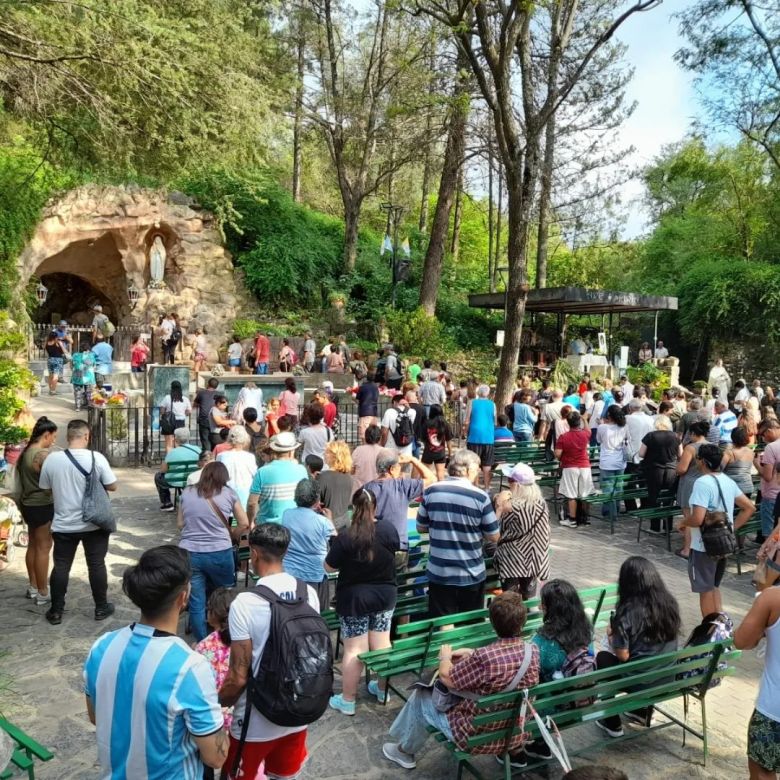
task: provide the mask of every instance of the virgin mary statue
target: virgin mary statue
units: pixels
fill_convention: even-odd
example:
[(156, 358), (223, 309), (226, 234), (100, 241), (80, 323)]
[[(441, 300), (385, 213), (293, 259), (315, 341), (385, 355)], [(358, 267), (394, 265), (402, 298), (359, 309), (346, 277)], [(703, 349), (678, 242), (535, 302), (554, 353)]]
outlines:
[(164, 284), (163, 280), (165, 271), (166, 255), (166, 250), (161, 236), (158, 234), (154, 239), (151, 246), (149, 255), (150, 261), (150, 287), (162, 287)]

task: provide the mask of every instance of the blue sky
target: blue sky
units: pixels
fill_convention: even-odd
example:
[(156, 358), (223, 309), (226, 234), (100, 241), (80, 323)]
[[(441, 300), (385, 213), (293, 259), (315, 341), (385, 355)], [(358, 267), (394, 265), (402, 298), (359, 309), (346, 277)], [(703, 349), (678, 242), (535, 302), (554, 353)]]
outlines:
[[(646, 13), (634, 15), (622, 27), (618, 37), (628, 46), (627, 61), (635, 67), (635, 75), (627, 91), (629, 100), (636, 100), (638, 104), (634, 113), (624, 126), (622, 134), (624, 142), (637, 148), (630, 162), (635, 166), (644, 166), (655, 157), (663, 145), (682, 139), (690, 127), (692, 121), (701, 109), (694, 89), (692, 76), (674, 62), (673, 55), (683, 44), (678, 35), (678, 22), (671, 16), (691, 4), (691, 0), (667, 0), (662, 5)], [(641, 204), (642, 184), (636, 179), (623, 187), (622, 196), (626, 223), (623, 233), (624, 237), (631, 238), (648, 232), (647, 215)]]

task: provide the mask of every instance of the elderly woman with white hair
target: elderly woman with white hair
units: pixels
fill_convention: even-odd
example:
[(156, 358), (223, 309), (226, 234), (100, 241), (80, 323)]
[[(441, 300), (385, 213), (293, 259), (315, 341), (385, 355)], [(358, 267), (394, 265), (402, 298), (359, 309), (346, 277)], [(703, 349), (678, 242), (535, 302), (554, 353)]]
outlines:
[(489, 385), (482, 384), (477, 387), (476, 396), (469, 405), (463, 427), (463, 433), (467, 438), (467, 448), (479, 457), (482, 472), (484, 489), (489, 491), (494, 460), (494, 450), (496, 419), (496, 405), (489, 397), (490, 393)]
[[(676, 435), (673, 431), (671, 419), (665, 415), (661, 414), (656, 417), (654, 430), (644, 436), (638, 454), (647, 483), (648, 491), (647, 507), (657, 507), (659, 503), (659, 494), (663, 491), (672, 491), (676, 490), (678, 460), (682, 454), (682, 448)], [(651, 519), (651, 531), (661, 531), (661, 519)], [(667, 518), (666, 522), (671, 524), (671, 518)]]
[(550, 522), (548, 506), (542, 495), (533, 471), (527, 464), (519, 463), (513, 466), (507, 466), (503, 469), (510, 487), (495, 496), (496, 513), (500, 526), (500, 535), (497, 545), (494, 561), (501, 580), (501, 586), (504, 591), (515, 591), (525, 599), (534, 598), (538, 585), (550, 577), (549, 547), (550, 543)]
[(228, 485), (235, 491), (242, 505), (246, 509), (252, 482), (257, 471), (257, 463), (255, 454), (248, 451), (251, 439), (249, 434), (243, 426), (236, 426), (230, 429), (227, 440), (230, 449), (218, 454), (217, 461), (224, 464), (228, 471), (229, 477)]

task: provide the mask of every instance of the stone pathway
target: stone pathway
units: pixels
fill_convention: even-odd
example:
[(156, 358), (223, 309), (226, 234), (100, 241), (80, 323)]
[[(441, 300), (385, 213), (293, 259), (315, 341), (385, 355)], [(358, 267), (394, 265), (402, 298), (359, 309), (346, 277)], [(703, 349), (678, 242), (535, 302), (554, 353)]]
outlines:
[[(150, 471), (117, 470), (120, 487), (115, 500), (121, 527), (111, 542), (108, 561), (111, 597), (118, 607), (114, 617), (102, 623), (95, 623), (82, 553), (78, 554), (72, 573), (66, 613), (61, 627), (50, 626), (43, 617), (44, 607), (35, 607), (23, 597), (26, 581), (22, 554), (0, 578), (0, 711), (56, 753), (56, 758), (36, 773), (41, 780), (91, 780), (97, 778), (94, 730), (86, 718), (80, 671), (90, 644), (104, 631), (116, 629), (137, 618), (135, 607), (121, 593), (120, 579), (124, 569), (148, 547), (176, 540), (174, 516), (158, 512)], [(632, 780), (667, 778), (730, 778), (746, 776), (745, 734), (763, 665), (752, 651), (740, 660), (738, 674), (707, 695), (710, 729), (710, 759), (706, 768), (702, 766), (701, 742), (691, 738), (683, 748), (679, 728), (669, 728), (634, 741), (619, 743), (573, 759), (575, 766), (593, 761), (621, 767)], [(698, 621), (698, 601), (689, 591), (684, 561), (666, 552), (661, 543), (651, 539), (636, 543), (634, 521), (627, 521), (612, 538), (600, 522), (585, 530), (553, 528), (553, 576), (564, 576), (580, 588), (615, 581), (622, 560), (629, 554), (644, 554), (654, 560), (680, 602), (686, 635)], [(381, 756), (381, 745), (400, 703), (392, 700), (385, 709), (362, 692), (354, 719), (329, 711), (309, 732), (311, 759), (302, 777), (308, 780), (317, 778), (378, 780), (402, 774)], [(418, 769), (408, 776), (424, 780), (455, 777), (454, 764), (445, 752), (432, 743), (418, 757)], [(725, 605), (736, 622), (742, 619), (753, 597), (748, 574), (739, 578), (730, 570), (724, 581)], [(37, 414), (45, 403), (46, 413), (59, 423), (71, 418), (70, 404), (46, 398), (33, 403)], [(566, 744), (572, 749), (595, 736), (595, 726), (584, 726), (566, 733)], [(526, 777), (561, 777), (558, 769)], [(692, 721), (699, 723), (698, 703), (692, 702)], [(482, 759), (486, 771), (492, 771), (491, 758)]]

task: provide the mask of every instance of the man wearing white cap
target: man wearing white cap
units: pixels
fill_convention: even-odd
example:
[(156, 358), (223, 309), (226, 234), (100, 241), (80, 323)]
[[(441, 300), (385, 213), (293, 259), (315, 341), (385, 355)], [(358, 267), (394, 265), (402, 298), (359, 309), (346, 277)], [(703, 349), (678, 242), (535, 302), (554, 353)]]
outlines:
[(275, 456), (274, 460), (257, 471), (251, 485), (247, 511), (250, 523), (255, 519), (257, 523), (268, 522), (280, 523), (282, 515), (286, 509), (295, 508), (295, 490), (299, 481), (308, 478), (306, 468), (295, 459), (295, 451), (300, 445), (292, 432), (284, 431), (272, 437), (269, 446)]

